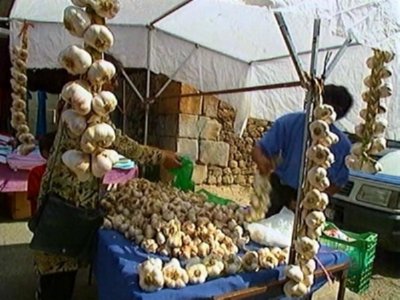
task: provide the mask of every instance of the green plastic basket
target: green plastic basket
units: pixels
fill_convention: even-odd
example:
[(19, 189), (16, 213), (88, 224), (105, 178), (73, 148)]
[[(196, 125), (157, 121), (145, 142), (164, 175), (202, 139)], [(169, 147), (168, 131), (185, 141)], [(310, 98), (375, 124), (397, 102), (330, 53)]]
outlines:
[[(369, 232), (360, 234), (342, 230), (340, 230), (355, 241), (347, 241), (332, 237), (323, 234), (320, 240), (322, 244), (338, 250), (344, 251), (349, 255), (351, 262), (348, 274), (348, 278), (346, 284), (347, 287), (354, 292), (361, 293), (368, 289), (370, 280), (372, 275), (373, 263), (375, 258), (375, 254), (378, 237), (376, 233)], [(332, 223), (326, 222), (325, 230), (334, 228), (338, 229), (337, 226)]]

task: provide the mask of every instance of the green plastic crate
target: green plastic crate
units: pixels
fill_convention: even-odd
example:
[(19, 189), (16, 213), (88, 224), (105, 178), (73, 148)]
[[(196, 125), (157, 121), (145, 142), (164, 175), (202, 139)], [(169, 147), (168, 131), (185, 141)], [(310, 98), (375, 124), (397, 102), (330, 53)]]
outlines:
[[(370, 280), (372, 275), (373, 263), (375, 258), (375, 254), (378, 237), (376, 233), (369, 232), (360, 234), (342, 230), (340, 230), (349, 237), (354, 239), (354, 241), (347, 241), (332, 237), (323, 234), (320, 240), (322, 244), (332, 248), (346, 252), (349, 255), (351, 262), (348, 274), (348, 278), (346, 284), (347, 287), (354, 292), (361, 293), (368, 289)], [(334, 224), (327, 222), (325, 229), (337, 228)]]

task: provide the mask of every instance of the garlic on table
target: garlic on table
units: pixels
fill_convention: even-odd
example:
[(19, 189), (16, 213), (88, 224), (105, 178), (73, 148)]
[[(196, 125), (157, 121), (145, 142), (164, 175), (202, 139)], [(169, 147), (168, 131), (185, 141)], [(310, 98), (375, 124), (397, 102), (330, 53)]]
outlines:
[(110, 49), (113, 45), (114, 41), (114, 39), (113, 35), (109, 29), (105, 26), (104, 25), (92, 24), (86, 30), (83, 36), (84, 38), (85, 43), (86, 43), (95, 49), (100, 52), (105, 52)]
[(101, 148), (106, 148), (110, 146), (114, 142), (115, 138), (115, 134), (114, 130), (110, 125), (105, 123), (101, 123), (88, 127), (83, 134), (81, 140), (81, 146), (82, 150), (86, 153), (93, 153), (96, 149)]
[(82, 9), (78, 7), (74, 6), (68, 6), (64, 11), (64, 16), (63, 20), (65, 28), (68, 30), (71, 35), (78, 37), (83, 37), (84, 32), (86, 31), (91, 24), (91, 21), (89, 15)]
[(258, 253), (259, 266), (263, 268), (269, 269), (274, 268), (278, 265), (279, 262), (277, 257), (271, 252), (269, 248), (260, 248), (257, 253)]
[(92, 102), (92, 106), (95, 113), (101, 116), (103, 116), (107, 115), (113, 111), (114, 111), (118, 103), (118, 102), (115, 96), (112, 92), (106, 91), (101, 91), (101, 92), (94, 96)]
[(157, 249), (158, 249), (158, 245), (154, 239), (144, 239), (141, 244), (141, 246), (146, 252), (151, 253), (156, 253)]
[(327, 170), (321, 167), (314, 167), (309, 170), (307, 174), (307, 178), (311, 185), (321, 191), (325, 190), (330, 184), (329, 180), (327, 176)]
[(225, 267), (224, 265), (225, 273), (230, 275), (238, 273), (241, 269), (242, 265), (242, 261), (241, 257), (235, 254), (229, 254), (224, 257), (224, 261)]
[(138, 271), (149, 271), (152, 269), (156, 268), (161, 270), (162, 268), (162, 260), (158, 258), (148, 258), (147, 260), (143, 262), (138, 265)]
[(58, 60), (61, 66), (67, 70), (70, 74), (75, 75), (85, 74), (92, 63), (92, 58), (90, 54), (84, 49), (80, 47), (75, 45), (71, 45), (61, 52)]
[(278, 265), (286, 263), (289, 257), (288, 256), (289, 252), (289, 248), (282, 250), (282, 249), (278, 247), (274, 247), (270, 249), (271, 254), (275, 256), (278, 261)]
[(189, 281), (189, 277), (185, 269), (183, 269), (180, 265), (178, 260), (174, 258), (172, 258), (170, 262), (166, 264), (165, 265), (162, 271), (164, 276), (165, 286), (169, 288), (182, 288), (186, 286), (186, 285)]
[(109, 82), (115, 75), (116, 73), (116, 69), (114, 65), (112, 63), (105, 60), (96, 60), (91, 66), (88, 71), (87, 75), (88, 79), (92, 84), (92, 85), (99, 86), (103, 85), (105, 82)]
[(258, 257), (258, 253), (254, 251), (249, 251), (245, 253), (242, 258), (242, 266), (245, 271), (250, 272), (258, 271), (259, 267)]
[(224, 267), (224, 263), (218, 256), (214, 255), (209, 255), (204, 259), (203, 263), (206, 267), (207, 271), (209, 277), (216, 277), (220, 275), (224, 270), (225, 266)]
[(161, 260), (157, 259), (150, 259), (138, 265), (139, 281), (139, 285), (144, 291), (151, 292), (157, 291), (161, 289), (164, 285), (164, 278), (162, 270), (162, 264)]
[(193, 264), (186, 268), (188, 275), (190, 284), (200, 284), (205, 282), (207, 278), (208, 275), (206, 266), (204, 264), (200, 263), (195, 263), (197, 264)]
[(85, 130), (87, 125), (86, 123), (86, 119), (75, 111), (71, 109), (67, 109), (62, 113), (61, 118), (62, 122), (66, 123), (68, 129), (71, 133), (72, 135), (76, 137), (81, 135)]
[(89, 179), (90, 177), (90, 173), (88, 172), (90, 168), (90, 157), (89, 155), (77, 150), (69, 150), (62, 154), (62, 160), (65, 165), (77, 176), (79, 180), (83, 182)]
[(98, 15), (104, 18), (110, 19), (115, 17), (119, 11), (120, 9), (120, 4), (119, 0), (86, 0), (87, 4), (91, 6), (96, 13)]

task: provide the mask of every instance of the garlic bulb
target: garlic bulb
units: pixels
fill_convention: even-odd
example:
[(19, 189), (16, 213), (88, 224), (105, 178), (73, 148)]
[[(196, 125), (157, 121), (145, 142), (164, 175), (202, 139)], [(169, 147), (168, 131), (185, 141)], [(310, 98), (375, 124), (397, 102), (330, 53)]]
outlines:
[(116, 98), (113, 93), (107, 91), (103, 91), (98, 94), (94, 96), (92, 103), (93, 111), (94, 109), (95, 113), (101, 116), (105, 116), (112, 112), (116, 107), (118, 103)]
[(139, 264), (138, 267), (138, 271), (149, 271), (154, 268), (162, 270), (162, 260), (158, 258), (150, 258), (145, 261)]
[(92, 57), (87, 51), (82, 48), (78, 46), (73, 45), (68, 47), (60, 53), (59, 58), (59, 62), (61, 66), (67, 70), (70, 74), (75, 75), (85, 74), (92, 63)]
[(319, 249), (319, 245), (317, 241), (314, 240), (304, 236), (305, 237), (300, 237), (295, 243), (295, 247), (296, 251), (303, 259), (308, 260), (313, 258), (317, 253)]
[(75, 82), (70, 82), (65, 85), (62, 90), (61, 95), (62, 99), (71, 104), (72, 108), (79, 114), (84, 116), (88, 114), (91, 110), (92, 95), (89, 90), (88, 90), (84, 81), (73, 81)]
[(205, 282), (207, 278), (208, 275), (206, 266), (201, 263), (196, 263), (198, 264), (193, 264), (187, 268), (188, 278), (189, 276), (189, 282), (192, 284), (200, 284)]
[(119, 11), (120, 9), (120, 5), (119, 0), (87, 0), (87, 2), (93, 9), (96, 13), (98, 15), (104, 18), (110, 19), (115, 17)]
[(314, 109), (314, 117), (318, 120), (324, 121), (329, 124), (333, 124), (335, 122), (336, 118), (336, 112), (335, 112), (333, 107), (329, 105), (323, 104), (322, 105), (316, 106)]
[(361, 169), (363, 162), (361, 158), (362, 157), (357, 156), (353, 154), (346, 156), (345, 163), (348, 168), (354, 170), (361, 170)]
[(314, 273), (316, 269), (316, 263), (314, 259), (311, 259), (306, 262), (301, 264), (301, 269), (304, 275), (310, 275), (314, 274)]
[(83, 35), (85, 43), (89, 45), (95, 49), (100, 52), (105, 52), (111, 48), (113, 46), (114, 40), (113, 34), (111, 32), (107, 27), (103, 25), (93, 24), (94, 25), (90, 25)]
[(15, 81), (21, 85), (26, 86), (28, 80), (26, 74), (23, 73), (19, 70), (14, 67), (12, 67), (11, 70), (11, 74)]
[(296, 282), (300, 282), (303, 281), (304, 277), (304, 275), (300, 267), (301, 266), (294, 265), (290, 265), (285, 268), (285, 275), (290, 279), (291, 279)]
[(79, 181), (85, 181), (89, 179), (90, 177), (90, 173), (88, 172), (90, 168), (90, 156), (80, 151), (76, 150), (69, 150), (62, 154), (62, 160), (65, 165), (77, 176)]
[(225, 266), (224, 267), (224, 262), (218, 257), (215, 255), (209, 255), (204, 259), (203, 263), (206, 267), (207, 271), (209, 277), (216, 277), (220, 275), (224, 270)]
[(224, 261), (225, 267), (224, 265), (225, 273), (230, 275), (238, 273), (241, 269), (242, 264), (242, 260), (241, 257), (235, 254), (230, 254), (226, 256), (225, 255)]
[(76, 137), (81, 135), (85, 130), (87, 125), (86, 123), (86, 119), (75, 111), (71, 109), (67, 109), (69, 110), (66, 110), (62, 113), (61, 118), (62, 122), (66, 123), (68, 129), (72, 135)]
[(313, 162), (319, 166), (326, 168), (330, 168), (330, 167), (334, 162), (334, 156), (328, 147), (323, 146), (323, 145), (318, 144), (313, 146), (312, 146), (308, 149), (306, 154), (308, 158), (312, 160)]
[(112, 169), (113, 162), (102, 152), (98, 154), (92, 154), (91, 165), (91, 170), (93, 175), (98, 178), (101, 178)]
[(64, 11), (64, 16), (63, 20), (65, 28), (68, 30), (71, 35), (78, 37), (83, 37), (84, 32), (86, 31), (91, 24), (91, 21), (89, 15), (82, 9), (78, 7), (72, 6), (68, 6)]
[(164, 285), (164, 278), (162, 270), (158, 268), (152, 268), (152, 269), (144, 271), (144, 270), (139, 271), (139, 286), (145, 291), (150, 292), (154, 292), (160, 290)]
[(71, 0), (71, 2), (75, 5), (79, 7), (85, 7), (87, 4), (87, 0)]
[(375, 173), (382, 171), (382, 165), (378, 162), (372, 160), (368, 160), (368, 161), (363, 162), (361, 169), (361, 171), (368, 173), (374, 174)]
[(114, 142), (115, 138), (115, 133), (113, 128), (109, 125), (105, 123), (101, 123), (88, 127), (83, 134), (81, 140), (81, 147), (84, 152), (89, 153), (93, 153), (96, 149), (109, 147)]
[(381, 152), (386, 149), (386, 139), (382, 137), (378, 137), (380, 138), (375, 138), (371, 140), (372, 144), (371, 147), (368, 152), (373, 155), (379, 154)]
[(258, 251), (258, 258), (260, 267), (264, 268), (269, 269), (275, 268), (278, 264), (279, 262), (277, 257), (271, 252), (269, 248), (260, 248)]
[(305, 209), (310, 210), (316, 210), (323, 211), (329, 203), (329, 198), (327, 194), (323, 193), (316, 189), (311, 189), (313, 190), (308, 191), (303, 200), (301, 204)]
[(114, 65), (111, 63), (105, 60), (96, 60), (89, 69), (87, 74), (88, 78), (88, 79), (92, 84), (96, 86), (100, 86), (109, 81), (114, 77), (116, 73), (116, 69)]
[(311, 185), (317, 189), (321, 191), (324, 191), (330, 184), (329, 180), (327, 176), (327, 173), (326, 169), (319, 167), (314, 167), (309, 170), (307, 174), (307, 178)]
[(309, 288), (307, 288), (305, 284), (301, 282), (298, 283), (298, 282), (292, 280), (288, 280), (290, 281), (286, 282), (283, 288), (284, 292), (286, 296), (294, 298), (301, 297), (308, 293), (309, 292)]
[(20, 134), (18, 138), (21, 143), (24, 144), (34, 144), (35, 138), (31, 133), (22, 133), (24, 134)]
[(27, 155), (33, 151), (36, 147), (35, 144), (31, 143), (33, 144), (23, 144), (19, 146), (18, 150), (20, 154), (25, 156), (26, 155)]
[(324, 139), (328, 136), (330, 132), (328, 123), (324, 122), (326, 121), (316, 120), (310, 124), (310, 127), (311, 137), (314, 142), (318, 142), (320, 140)]
[(164, 276), (165, 286), (169, 288), (184, 288), (189, 281), (189, 278), (187, 273), (185, 269), (181, 268), (181, 267), (178, 260), (174, 258), (170, 260), (170, 262), (165, 265), (162, 271)]
[(245, 271), (250, 272), (258, 271), (259, 267), (258, 258), (258, 253), (254, 251), (247, 251), (242, 258), (242, 266)]
[(311, 228), (315, 228), (319, 227), (325, 223), (326, 219), (324, 213), (320, 211), (312, 211), (306, 216), (305, 221), (308, 227), (309, 226)]

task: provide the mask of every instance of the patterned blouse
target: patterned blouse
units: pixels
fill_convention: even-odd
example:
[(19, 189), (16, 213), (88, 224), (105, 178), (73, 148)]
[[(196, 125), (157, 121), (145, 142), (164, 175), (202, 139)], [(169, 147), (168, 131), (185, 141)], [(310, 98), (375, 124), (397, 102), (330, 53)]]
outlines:
[[(80, 182), (74, 174), (62, 161), (61, 157), (65, 151), (73, 149), (80, 150), (80, 138), (71, 138), (68, 133), (66, 128), (61, 128), (62, 124), (61, 121), (55, 138), (55, 142), (53, 146), (52, 152), (48, 160), (48, 167), (42, 179), (41, 190), (39, 197), (39, 202), (45, 195), (50, 190), (65, 199), (67, 199), (82, 207), (90, 208), (94, 208), (99, 200), (99, 195), (101, 180), (93, 176), (88, 180), (84, 182)], [(162, 161), (162, 151), (156, 148), (141, 145), (127, 136), (122, 134), (120, 130), (116, 129), (116, 139), (111, 148), (115, 150), (120, 154), (141, 164), (159, 165)], [(35, 267), (39, 274), (46, 274), (76, 270), (81, 266), (77, 260), (63, 256), (50, 254), (39, 251), (34, 251), (34, 257)]]

